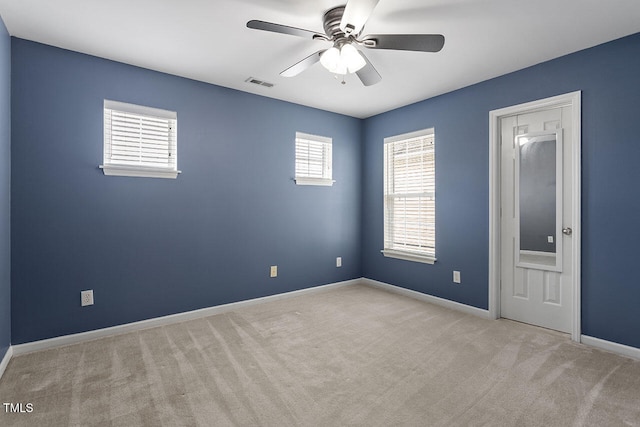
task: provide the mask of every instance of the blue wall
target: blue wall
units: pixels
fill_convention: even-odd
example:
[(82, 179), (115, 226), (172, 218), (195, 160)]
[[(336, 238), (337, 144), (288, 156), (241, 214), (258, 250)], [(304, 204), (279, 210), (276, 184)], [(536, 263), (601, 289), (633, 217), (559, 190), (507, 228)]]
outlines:
[[(359, 120), (116, 63), (13, 38), (12, 125), (12, 342), (21, 343), (363, 276), (486, 309), (488, 305), (488, 192), (488, 111), (581, 89), (583, 94), (582, 294), (583, 334), (640, 348), (640, 291), (631, 269), (638, 257), (640, 203), (633, 186), (640, 181), (640, 143), (635, 123), (640, 112), (640, 33), (364, 120)], [(437, 264), (427, 265), (382, 257), (382, 146), (384, 137), (435, 126), (437, 167)], [(176, 110), (179, 118), (179, 167), (184, 173), (176, 180), (105, 177), (96, 167), (102, 160), (102, 102), (104, 98)], [(334, 137), (334, 188), (296, 187), (293, 183), (293, 138), (296, 130)], [(96, 306), (80, 308), (79, 291), (89, 287), (95, 290)], [(451, 270), (462, 271), (462, 285), (451, 284)], [(278, 263), (280, 278), (268, 279), (268, 269)], [(343, 256), (344, 268), (335, 269), (335, 256)], [(0, 121), (10, 116), (0, 108)]]
[[(582, 226), (582, 334), (640, 348), (640, 287), (633, 267), (640, 257), (638, 242), (640, 238), (640, 201), (636, 188), (640, 180), (640, 138), (637, 125), (640, 114), (640, 34), (625, 38), (380, 115), (366, 120), (363, 133), (363, 216), (362, 251), (364, 276), (481, 308), (488, 309), (488, 275), (489, 111), (508, 106), (578, 90), (582, 90)], [(437, 263), (429, 265), (384, 258), (380, 253), (383, 240), (382, 159), (383, 137), (435, 126), (436, 141)], [(461, 270), (462, 285), (452, 285), (452, 270)]]
[(11, 146), (11, 40), (3, 21), (0, 16), (0, 362), (4, 356), (11, 342), (11, 297), (10, 270), (11, 266), (10, 243), (10, 218)]
[[(14, 38), (12, 46), (13, 69), (12, 232), (12, 343), (16, 344), (361, 277), (360, 234), (361, 120), (117, 63)], [(177, 180), (104, 176), (98, 166), (102, 163), (104, 98), (178, 111), (178, 166), (182, 173)], [(306, 187), (293, 184), (295, 131), (334, 137), (334, 187)], [(80, 290), (93, 288), (96, 304), (80, 308)], [(278, 278), (269, 278), (269, 266), (278, 264)], [(343, 256), (343, 267), (335, 268), (335, 257)]]

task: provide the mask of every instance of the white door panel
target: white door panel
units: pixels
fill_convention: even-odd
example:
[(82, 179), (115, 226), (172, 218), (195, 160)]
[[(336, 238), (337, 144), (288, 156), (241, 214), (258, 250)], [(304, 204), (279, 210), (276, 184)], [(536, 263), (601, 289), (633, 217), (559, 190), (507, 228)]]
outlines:
[(570, 332), (572, 324), (573, 293), (571, 287), (572, 246), (569, 241), (572, 236), (562, 233), (562, 229), (570, 228), (572, 208), (572, 109), (570, 105), (501, 118), (500, 188), (501, 212), (500, 230), (501, 264), (500, 277), (501, 281), (500, 310), (502, 317), (524, 322), (564, 332)]

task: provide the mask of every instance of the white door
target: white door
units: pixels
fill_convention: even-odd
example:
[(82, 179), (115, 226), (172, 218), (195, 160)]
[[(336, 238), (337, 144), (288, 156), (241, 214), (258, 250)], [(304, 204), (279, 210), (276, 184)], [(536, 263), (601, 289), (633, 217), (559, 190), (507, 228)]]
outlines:
[(573, 291), (572, 286), (572, 217), (572, 163), (573, 125), (571, 104), (500, 118), (500, 205), (501, 209), (500, 230), (501, 265), (500, 270), (500, 312), (502, 317), (568, 333), (572, 330)]

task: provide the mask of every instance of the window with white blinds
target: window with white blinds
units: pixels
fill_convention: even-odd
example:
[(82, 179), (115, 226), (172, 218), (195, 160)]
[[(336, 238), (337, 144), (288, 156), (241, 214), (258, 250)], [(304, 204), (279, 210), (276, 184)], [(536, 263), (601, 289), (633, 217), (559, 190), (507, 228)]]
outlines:
[(175, 112), (137, 105), (105, 100), (104, 105), (104, 163), (101, 167), (106, 175), (166, 178), (176, 178), (178, 173), (177, 166), (177, 116)]
[(435, 263), (435, 142), (433, 129), (427, 129), (422, 131), (386, 138), (384, 144), (384, 248), (382, 252), (385, 256), (427, 263)]
[(327, 137), (307, 134), (296, 132), (295, 147), (295, 181), (297, 185), (318, 185), (331, 186), (335, 182), (332, 178), (332, 139)]

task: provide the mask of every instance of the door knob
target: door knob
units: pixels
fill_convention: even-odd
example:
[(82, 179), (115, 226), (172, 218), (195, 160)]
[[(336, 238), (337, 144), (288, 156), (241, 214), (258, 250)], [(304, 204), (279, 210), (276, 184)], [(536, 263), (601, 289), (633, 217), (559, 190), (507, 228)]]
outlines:
[(569, 227), (562, 229), (562, 233), (568, 236), (570, 236), (572, 233), (572, 229)]

